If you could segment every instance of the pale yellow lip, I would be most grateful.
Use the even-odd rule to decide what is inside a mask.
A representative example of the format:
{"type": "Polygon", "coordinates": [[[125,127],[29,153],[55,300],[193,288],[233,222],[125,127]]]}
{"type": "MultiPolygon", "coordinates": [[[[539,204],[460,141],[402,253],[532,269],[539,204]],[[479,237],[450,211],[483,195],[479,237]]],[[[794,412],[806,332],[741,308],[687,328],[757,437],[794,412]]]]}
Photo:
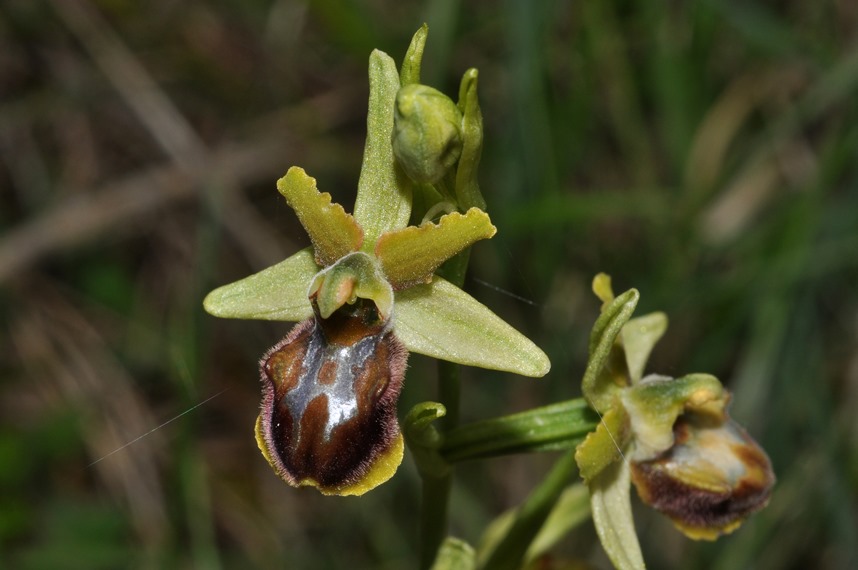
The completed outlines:
{"type": "Polygon", "coordinates": [[[769,459],[756,442],[737,424],[727,417],[726,421],[716,423],[711,417],[701,418],[690,415],[681,417],[675,427],[675,445],[660,456],[652,460],[632,464],[632,478],[642,500],[671,518],[679,530],[693,539],[713,540],[738,528],[745,518],[765,506],[768,502],[775,479],[769,459]]]}

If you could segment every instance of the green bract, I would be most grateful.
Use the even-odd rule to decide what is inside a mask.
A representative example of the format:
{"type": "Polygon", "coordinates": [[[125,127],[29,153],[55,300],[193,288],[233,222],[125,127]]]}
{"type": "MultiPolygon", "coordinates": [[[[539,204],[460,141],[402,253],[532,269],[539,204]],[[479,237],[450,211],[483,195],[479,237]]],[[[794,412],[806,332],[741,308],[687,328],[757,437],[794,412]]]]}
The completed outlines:
{"type": "MultiPolygon", "coordinates": [[[[263,381],[273,383],[264,405],[277,407],[299,390],[313,398],[324,394],[328,409],[305,401],[282,410],[294,431],[278,436],[299,441],[299,430],[312,429],[319,446],[336,445],[337,434],[356,429],[335,423],[334,414],[345,425],[371,395],[355,394],[358,379],[380,373],[397,393],[404,367],[398,347],[453,362],[538,377],[547,373],[551,365],[543,351],[475,299],[434,273],[444,262],[469,248],[474,242],[492,237],[496,231],[482,205],[475,177],[482,135],[476,92],[476,73],[467,73],[458,107],[436,91],[418,85],[420,62],[426,32],[424,26],[414,38],[401,73],[408,91],[400,92],[400,76],[390,56],[375,50],[369,60],[370,91],[366,146],[353,216],[317,189],[315,180],[294,166],[276,184],[311,239],[312,248],[299,251],[281,263],[211,292],[204,300],[205,310],[216,317],[294,321],[314,319],[317,326],[301,325],[263,359],[263,381]],[[461,197],[441,208],[448,214],[410,227],[413,186],[446,177],[445,191],[461,197]],[[394,108],[398,92],[402,105],[417,98],[422,102],[406,111],[408,127],[398,148],[411,158],[411,167],[403,169],[393,154],[394,108]],[[443,121],[452,116],[448,132],[454,141],[452,153],[435,145],[432,124],[439,119],[431,101],[441,101],[443,121]],[[444,155],[432,176],[424,177],[423,161],[435,161],[439,152],[444,155]],[[391,359],[381,363],[367,347],[376,347],[391,359]],[[323,385],[311,386],[310,370],[323,385]],[[314,414],[311,421],[300,415],[306,412],[314,414]],[[428,108],[421,100],[429,93],[428,108]],[[419,174],[417,181],[405,173],[419,174]]],[[[397,448],[401,459],[401,438],[395,425],[374,436],[366,447],[383,459],[358,462],[342,480],[329,473],[313,474],[313,465],[294,457],[294,449],[287,449],[290,465],[278,461],[285,444],[262,432],[279,423],[263,417],[256,430],[264,454],[283,478],[295,485],[312,485],[329,494],[360,494],[391,476],[397,448]],[[374,478],[372,483],[352,479],[366,472],[374,478]]],[[[391,396],[383,402],[388,411],[391,396]]]]}

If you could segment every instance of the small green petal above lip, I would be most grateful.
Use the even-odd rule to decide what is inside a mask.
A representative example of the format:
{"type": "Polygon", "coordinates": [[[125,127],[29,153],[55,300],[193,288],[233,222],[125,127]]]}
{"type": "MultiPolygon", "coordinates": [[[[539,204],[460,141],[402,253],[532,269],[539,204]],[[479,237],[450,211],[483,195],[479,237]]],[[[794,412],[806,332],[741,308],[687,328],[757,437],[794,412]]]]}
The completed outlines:
{"type": "Polygon", "coordinates": [[[369,58],[369,77],[370,89],[367,122],[367,136],[354,210],[354,215],[364,232],[363,250],[369,253],[380,235],[391,230],[404,227],[408,224],[411,211],[411,186],[406,176],[396,164],[391,143],[394,121],[394,110],[395,98],[400,86],[398,70],[391,57],[376,49],[369,58]]]}
{"type": "Polygon", "coordinates": [[[395,289],[402,289],[420,283],[428,282],[437,268],[445,261],[479,240],[491,238],[497,231],[484,211],[472,207],[465,215],[456,212],[443,216],[438,223],[426,222],[418,227],[412,226],[382,235],[378,241],[375,252],[380,261],[385,274],[395,289]]]}
{"type": "Polygon", "coordinates": [[[621,333],[630,377],[632,384],[637,384],[642,378],[646,363],[653,348],[666,331],[668,320],[666,315],[660,311],[631,319],[624,325],[621,333]]]}
{"type": "Polygon", "coordinates": [[[296,213],[302,225],[312,240],[316,261],[319,265],[327,266],[344,256],[359,249],[363,240],[363,232],[353,216],[349,214],[338,204],[332,203],[330,194],[319,192],[316,187],[316,180],[308,175],[302,168],[293,166],[277,183],[277,188],[296,213]]]}
{"type": "Polygon", "coordinates": [[[241,280],[218,288],[209,293],[203,301],[204,308],[210,314],[217,317],[226,318],[290,321],[300,321],[310,317],[313,313],[307,294],[308,285],[319,270],[309,247],[294,254],[285,260],[241,280]]]}
{"type": "Polygon", "coordinates": [[[465,292],[436,275],[430,283],[415,286],[395,293],[395,307],[394,330],[397,336],[409,350],[432,357],[466,365],[511,372],[532,377],[542,377],[550,370],[550,361],[544,352],[523,335],[465,292]]]}

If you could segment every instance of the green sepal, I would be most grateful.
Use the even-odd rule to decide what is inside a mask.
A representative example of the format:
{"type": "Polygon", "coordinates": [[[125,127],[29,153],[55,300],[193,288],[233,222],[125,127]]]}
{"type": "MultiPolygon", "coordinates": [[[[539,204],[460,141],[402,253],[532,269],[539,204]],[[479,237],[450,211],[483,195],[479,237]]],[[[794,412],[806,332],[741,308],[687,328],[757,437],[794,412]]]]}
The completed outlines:
{"type": "Polygon", "coordinates": [[[312,241],[317,264],[327,266],[344,256],[359,249],[363,240],[363,232],[354,217],[349,214],[338,204],[331,202],[331,194],[321,193],[317,190],[315,179],[308,176],[302,168],[293,166],[277,183],[277,188],[296,213],[302,225],[312,241]]]}
{"type": "Polygon", "coordinates": [[[209,293],[203,301],[204,309],[213,316],[224,318],[271,320],[284,321],[301,321],[313,315],[312,307],[308,297],[308,285],[319,270],[310,247],[297,252],[285,260],[243,279],[218,288],[209,293]]]}
{"type": "Polygon", "coordinates": [[[485,209],[486,203],[480,191],[477,175],[481,156],[483,140],[483,122],[477,93],[478,77],[478,71],[472,67],[464,73],[460,86],[458,106],[462,116],[462,149],[456,173],[455,190],[459,207],[464,210],[474,207],[485,209]]]}
{"type": "Polygon", "coordinates": [[[441,452],[445,459],[451,463],[474,459],[522,453],[571,449],[580,443],[589,432],[596,428],[599,419],[583,398],[579,398],[508,415],[460,425],[446,433],[441,452]]]}
{"type": "Polygon", "coordinates": [[[641,379],[647,362],[653,348],[666,331],[668,322],[667,316],[659,311],[631,319],[622,328],[622,341],[631,382],[636,385],[641,379]]]}
{"type": "Polygon", "coordinates": [[[418,285],[395,293],[396,313],[394,327],[397,337],[410,351],[436,358],[466,365],[511,372],[532,377],[542,377],[550,370],[550,362],[545,353],[526,337],[469,295],[442,278],[435,276],[430,283],[418,285]]]}
{"type": "Polygon", "coordinates": [[[382,235],[378,241],[375,251],[376,256],[380,261],[385,274],[395,289],[403,289],[419,283],[426,283],[431,279],[434,272],[441,264],[477,241],[490,238],[497,232],[486,212],[473,207],[465,215],[456,212],[443,216],[438,223],[426,222],[417,227],[411,226],[382,235]]]}
{"type": "Polygon", "coordinates": [[[390,318],[393,308],[394,297],[392,288],[386,280],[377,262],[370,256],[362,252],[355,252],[341,258],[334,264],[319,272],[312,280],[308,293],[315,302],[322,318],[328,318],[338,309],[347,303],[352,305],[359,298],[373,300],[383,322],[390,318]]]}
{"type": "Polygon", "coordinates": [[[447,537],[441,545],[436,558],[430,570],[474,570],[476,567],[476,558],[474,549],[466,542],[460,539],[453,537],[447,537]]]}
{"type": "Polygon", "coordinates": [[[725,419],[729,395],[717,378],[708,374],[692,374],[675,379],[669,377],[652,375],[644,378],[641,382],[622,393],[622,403],[629,417],[630,426],[635,438],[634,460],[641,461],[652,459],[674,445],[674,425],[681,414],[690,411],[700,414],[708,414],[721,421],[725,419]]]}
{"type": "Polygon", "coordinates": [[[401,86],[420,83],[421,64],[424,50],[428,34],[428,26],[425,22],[413,36],[402,63],[400,74],[400,80],[401,86]]]}
{"type": "Polygon", "coordinates": [[[593,522],[603,548],[617,570],[641,570],[645,567],[632,516],[630,496],[630,467],[627,461],[617,461],[602,470],[589,484],[593,522]]]}
{"type": "Polygon", "coordinates": [[[594,325],[590,337],[589,358],[582,383],[582,391],[585,397],[600,412],[606,411],[612,404],[619,390],[625,386],[628,380],[625,357],[620,346],[615,346],[615,342],[634,311],[640,296],[637,290],[630,289],[607,304],[594,325]]]}
{"type": "Polygon", "coordinates": [[[439,450],[443,442],[443,436],[434,425],[435,421],[446,415],[446,407],[436,402],[423,402],[414,406],[405,417],[402,426],[406,442],[413,456],[419,472],[423,477],[440,478],[449,474],[451,467],[440,455],[439,450]]]}
{"type": "Polygon", "coordinates": [[[631,438],[628,416],[622,406],[613,406],[604,414],[595,431],[591,432],[581,444],[577,447],[575,456],[581,477],[588,483],[610,464],[623,459],[623,452],[631,438]]]}
{"type": "Polygon", "coordinates": [[[404,227],[408,224],[411,207],[411,194],[410,181],[396,164],[391,143],[393,128],[395,96],[400,86],[399,77],[394,61],[384,52],[374,50],[369,59],[369,75],[370,83],[369,106],[367,118],[367,136],[355,204],[354,215],[364,232],[363,251],[371,252],[379,236],[388,231],[404,227]]]}

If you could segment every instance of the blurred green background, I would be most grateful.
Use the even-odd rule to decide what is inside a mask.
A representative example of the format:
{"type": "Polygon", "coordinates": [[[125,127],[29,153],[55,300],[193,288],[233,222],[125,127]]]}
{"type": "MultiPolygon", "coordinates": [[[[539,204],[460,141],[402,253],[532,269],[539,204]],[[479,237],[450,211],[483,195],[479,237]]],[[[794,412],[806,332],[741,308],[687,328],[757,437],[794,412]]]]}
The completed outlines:
{"type": "MultiPolygon", "coordinates": [[[[353,201],[365,133],[367,55],[376,46],[401,61],[411,35],[424,20],[431,26],[423,80],[455,96],[464,69],[477,66],[487,134],[480,181],[499,235],[474,249],[467,289],[542,345],[554,363],[542,381],[474,369],[464,370],[463,419],[479,419],[578,396],[588,332],[599,307],[588,286],[596,271],[612,273],[617,291],[637,286],[642,295],[639,313],[664,309],[672,324],[651,360],[651,370],[674,376],[699,370],[717,374],[734,393],[733,414],[769,451],[779,480],[770,505],[733,535],[712,544],[687,541],[663,518],[634,504],[645,555],[652,569],[858,568],[858,421],[858,5],[854,2],[703,0],[652,2],[626,0],[550,1],[151,0],[5,0],[0,8],[0,556],[0,567],[16,569],[187,568],[409,568],[416,563],[419,480],[408,456],[394,480],[360,499],[327,498],[280,483],[257,450],[251,433],[259,401],[256,359],[289,330],[289,323],[221,321],[201,312],[204,292],[274,263],[309,243],[273,183],[290,165],[300,165],[343,205],[353,201]]],[[[452,533],[475,543],[488,520],[520,501],[551,465],[551,455],[493,459],[459,466],[453,497],[452,533]]],[[[436,394],[434,362],[413,355],[399,412],[436,394]]],[[[589,522],[559,547],[557,557],[608,569],[589,522]]]]}

